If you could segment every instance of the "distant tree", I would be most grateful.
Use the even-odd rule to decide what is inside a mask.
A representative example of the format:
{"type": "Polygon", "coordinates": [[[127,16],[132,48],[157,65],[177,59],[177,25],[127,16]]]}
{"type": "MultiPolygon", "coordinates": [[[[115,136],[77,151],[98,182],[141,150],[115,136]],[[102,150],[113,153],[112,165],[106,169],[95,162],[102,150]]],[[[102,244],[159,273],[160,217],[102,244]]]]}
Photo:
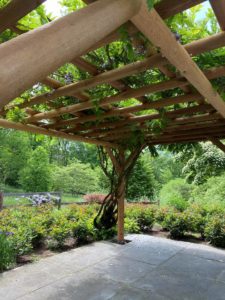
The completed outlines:
{"type": "Polygon", "coordinates": [[[153,200],[154,198],[155,186],[156,184],[152,167],[150,163],[142,157],[138,159],[130,176],[128,180],[126,196],[129,199],[134,201],[138,201],[143,200],[140,198],[145,198],[149,200],[153,200]]]}
{"type": "Polygon", "coordinates": [[[177,161],[182,160],[185,162],[185,166],[183,167],[182,172],[186,179],[189,183],[200,184],[205,183],[209,177],[214,176],[218,176],[224,172],[225,168],[225,153],[208,141],[207,143],[202,143],[190,153],[181,152],[177,157],[177,161]]]}
{"type": "Polygon", "coordinates": [[[18,175],[21,169],[25,166],[31,150],[32,150],[30,146],[28,135],[23,133],[11,130],[1,129],[0,132],[0,142],[1,140],[0,147],[0,181],[4,184],[8,184],[14,186],[18,185],[18,175]]]}
{"type": "Polygon", "coordinates": [[[43,148],[44,147],[38,146],[32,153],[30,157],[27,162],[26,166],[21,170],[19,178],[19,181],[23,189],[28,192],[42,192],[49,191],[51,183],[51,174],[48,155],[47,151],[43,148]]]}
{"type": "Polygon", "coordinates": [[[97,191],[99,188],[98,181],[98,177],[96,173],[89,164],[83,164],[79,162],[75,162],[65,167],[56,167],[54,171],[53,180],[53,189],[58,191],[62,191],[75,194],[85,194],[91,192],[97,191]]]}

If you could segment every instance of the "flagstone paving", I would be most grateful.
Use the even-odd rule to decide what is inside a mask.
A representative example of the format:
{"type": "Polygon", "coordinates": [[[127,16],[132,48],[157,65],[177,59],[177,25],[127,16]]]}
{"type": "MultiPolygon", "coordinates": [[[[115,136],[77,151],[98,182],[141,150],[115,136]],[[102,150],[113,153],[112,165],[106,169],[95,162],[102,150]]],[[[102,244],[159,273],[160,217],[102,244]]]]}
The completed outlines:
{"type": "Polygon", "coordinates": [[[130,235],[126,237],[132,241],[124,246],[109,242],[99,242],[43,259],[38,262],[15,269],[0,275],[0,300],[12,300],[16,299],[27,300],[47,300],[51,299],[58,300],[104,300],[108,299],[125,300],[146,300],[221,300],[225,300],[225,251],[208,246],[176,241],[144,235],[130,235]]]}

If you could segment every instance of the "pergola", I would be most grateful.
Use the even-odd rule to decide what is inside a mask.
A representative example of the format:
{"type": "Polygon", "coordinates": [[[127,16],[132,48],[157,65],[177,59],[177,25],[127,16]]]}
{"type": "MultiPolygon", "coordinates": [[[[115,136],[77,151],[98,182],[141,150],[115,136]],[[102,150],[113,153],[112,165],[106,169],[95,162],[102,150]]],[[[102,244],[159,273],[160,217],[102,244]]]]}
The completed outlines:
{"type": "Polygon", "coordinates": [[[17,33],[17,37],[0,45],[0,126],[19,130],[93,144],[104,147],[110,158],[120,179],[118,189],[118,241],[124,241],[123,221],[124,217],[124,195],[126,180],[125,172],[131,167],[143,149],[147,146],[206,141],[210,140],[225,152],[225,146],[220,140],[225,138],[225,103],[217,91],[212,87],[211,80],[225,76],[225,66],[205,70],[201,70],[194,61],[193,57],[225,46],[225,0],[211,0],[210,2],[222,31],[211,36],[183,45],[178,41],[163,20],[203,2],[205,0],[163,0],[157,3],[153,9],[149,10],[145,0],[85,0],[86,7],[49,23],[37,29],[24,33],[16,27],[16,22],[46,0],[12,0],[0,13],[0,33],[9,28],[17,33]],[[103,72],[84,58],[86,54],[121,39],[120,29],[123,24],[132,40],[140,45],[142,41],[136,33],[140,33],[154,45],[156,50],[150,52],[142,59],[115,69],[103,72]],[[66,85],[54,79],[50,74],[66,63],[71,63],[91,75],[88,79],[66,85]],[[166,80],[137,88],[130,87],[123,79],[156,68],[165,75],[166,80]],[[103,84],[111,85],[118,93],[100,99],[98,105],[102,110],[101,114],[95,114],[95,104],[87,90],[103,84]],[[51,92],[34,97],[20,104],[12,102],[15,98],[39,82],[52,88],[51,92]],[[164,98],[154,101],[149,101],[146,95],[174,89],[180,88],[183,93],[175,97],[164,98]],[[6,119],[7,112],[17,107],[24,109],[26,116],[21,122],[13,122],[6,119]],[[149,125],[154,120],[162,120],[161,109],[165,109],[163,116],[167,121],[163,129],[156,134],[149,125]],[[71,96],[75,99],[74,103],[55,108],[54,102],[61,96],[71,96]],[[140,137],[134,149],[129,149],[129,157],[125,153],[129,141],[133,135],[140,137]],[[120,102],[134,97],[140,103],[126,107],[121,106],[120,102]],[[38,104],[45,104],[47,108],[45,111],[38,110],[38,104]],[[181,109],[176,107],[180,104],[185,104],[181,109]]]}

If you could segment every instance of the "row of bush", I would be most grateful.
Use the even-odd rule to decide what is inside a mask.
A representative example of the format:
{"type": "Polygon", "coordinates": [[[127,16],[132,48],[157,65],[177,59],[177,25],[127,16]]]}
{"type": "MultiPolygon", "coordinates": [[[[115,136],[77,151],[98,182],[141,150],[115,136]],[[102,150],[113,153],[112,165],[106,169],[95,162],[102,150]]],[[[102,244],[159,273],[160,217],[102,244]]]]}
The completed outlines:
{"type": "MultiPolygon", "coordinates": [[[[82,244],[98,240],[108,239],[114,236],[116,232],[116,228],[109,230],[98,230],[93,226],[93,221],[99,207],[98,205],[95,204],[86,206],[72,205],[59,210],[50,205],[44,205],[37,207],[22,207],[15,209],[9,209],[3,210],[0,214],[0,271],[11,268],[16,262],[17,257],[30,253],[34,250],[43,246],[48,249],[61,249],[65,248],[69,241],[74,246],[78,246],[82,244]]],[[[197,233],[213,245],[220,247],[225,247],[225,214],[220,207],[208,208],[202,206],[196,205],[189,206],[185,211],[181,212],[171,208],[159,208],[154,206],[138,205],[127,205],[125,220],[125,230],[129,233],[134,233],[149,232],[155,223],[161,224],[164,229],[169,231],[172,238],[180,239],[184,237],[186,233],[197,233]]]]}

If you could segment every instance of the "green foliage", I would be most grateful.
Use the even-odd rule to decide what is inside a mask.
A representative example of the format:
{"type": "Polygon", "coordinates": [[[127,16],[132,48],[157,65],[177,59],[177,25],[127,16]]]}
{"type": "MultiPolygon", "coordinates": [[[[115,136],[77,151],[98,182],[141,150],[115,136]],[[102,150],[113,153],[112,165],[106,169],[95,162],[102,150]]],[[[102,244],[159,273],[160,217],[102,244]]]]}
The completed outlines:
{"type": "Polygon", "coordinates": [[[9,184],[13,186],[18,186],[18,179],[20,170],[26,165],[29,154],[29,152],[31,149],[29,142],[28,136],[20,132],[16,132],[11,130],[6,130],[0,129],[0,138],[1,142],[0,149],[0,181],[5,184],[9,184]]]}
{"type": "Polygon", "coordinates": [[[136,201],[140,201],[140,199],[146,197],[146,199],[153,200],[154,198],[154,193],[155,183],[153,171],[151,166],[148,160],[143,158],[139,158],[141,159],[138,159],[130,176],[128,180],[127,191],[126,196],[129,200],[136,201]]]}
{"type": "Polygon", "coordinates": [[[148,9],[151,10],[154,6],[154,0],[146,0],[147,2],[148,9]]]}
{"type": "Polygon", "coordinates": [[[188,184],[182,179],[175,179],[168,182],[168,183],[164,185],[160,192],[160,203],[163,205],[169,205],[181,211],[182,211],[187,208],[188,204],[188,201],[190,198],[192,187],[192,186],[188,184]]]}
{"type": "Polygon", "coordinates": [[[0,272],[1,272],[10,268],[14,266],[15,264],[16,259],[14,250],[12,247],[12,245],[9,236],[4,232],[0,232],[0,272]]]}
{"type": "Polygon", "coordinates": [[[0,9],[7,5],[10,1],[11,0],[0,0],[0,9]]]}
{"type": "Polygon", "coordinates": [[[19,181],[24,190],[30,192],[39,192],[48,191],[50,187],[51,177],[49,162],[47,151],[42,147],[40,146],[32,153],[31,157],[28,160],[27,164],[25,168],[21,170],[20,175],[19,181]]]}
{"type": "Polygon", "coordinates": [[[135,231],[143,232],[151,230],[155,221],[155,211],[153,208],[145,207],[145,205],[135,205],[133,206],[131,205],[127,207],[126,214],[126,220],[125,225],[127,222],[126,228],[128,229],[129,228],[135,231]]]}
{"type": "Polygon", "coordinates": [[[58,248],[62,248],[66,239],[72,235],[72,228],[73,222],[70,220],[68,220],[67,215],[65,212],[66,211],[54,211],[52,214],[51,226],[51,230],[49,233],[49,237],[56,241],[56,247],[58,248]]]}
{"type": "Polygon", "coordinates": [[[187,214],[178,212],[172,212],[174,213],[169,213],[165,218],[163,222],[163,227],[168,229],[172,238],[176,239],[183,238],[186,231],[188,231],[190,227],[190,220],[187,214]]]}
{"type": "Polygon", "coordinates": [[[225,248],[225,215],[221,216],[222,215],[216,215],[212,217],[211,217],[208,222],[205,229],[205,234],[206,238],[212,245],[225,248]]]}
{"type": "Polygon", "coordinates": [[[56,167],[54,171],[53,182],[53,190],[58,191],[69,192],[75,194],[84,194],[92,192],[98,190],[98,180],[96,172],[93,170],[89,164],[85,164],[78,162],[74,162],[65,167],[56,167]]]}
{"type": "Polygon", "coordinates": [[[195,184],[201,184],[205,182],[209,178],[213,176],[217,176],[224,172],[225,166],[225,154],[219,149],[215,146],[209,142],[207,143],[201,143],[198,147],[191,150],[180,152],[177,156],[177,160],[182,160],[186,163],[182,171],[188,182],[192,182],[195,184]]]}
{"type": "Polygon", "coordinates": [[[210,207],[214,207],[214,209],[217,205],[220,206],[225,207],[225,173],[220,176],[212,177],[210,178],[203,184],[195,187],[192,193],[192,197],[194,202],[207,204],[210,207]]]}
{"type": "Polygon", "coordinates": [[[140,233],[141,231],[139,226],[137,220],[133,218],[134,219],[125,218],[125,222],[124,227],[125,232],[130,233],[140,233]]]}

